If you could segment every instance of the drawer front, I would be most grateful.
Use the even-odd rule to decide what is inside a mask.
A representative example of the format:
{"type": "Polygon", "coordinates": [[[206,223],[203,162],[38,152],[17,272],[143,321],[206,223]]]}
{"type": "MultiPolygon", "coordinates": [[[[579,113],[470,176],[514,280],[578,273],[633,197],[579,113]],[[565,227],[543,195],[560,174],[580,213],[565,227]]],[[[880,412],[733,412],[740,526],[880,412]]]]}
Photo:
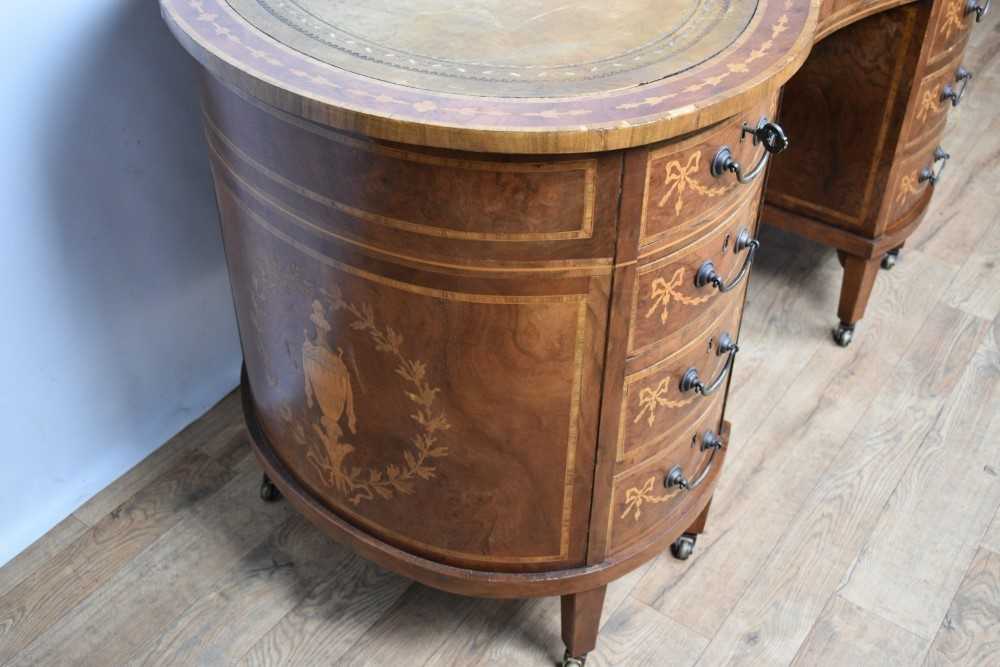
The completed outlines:
{"type": "Polygon", "coordinates": [[[774,120],[776,104],[771,100],[683,141],[671,143],[650,151],[648,160],[639,241],[640,249],[683,240],[693,235],[739,201],[758,198],[763,176],[747,184],[740,184],[734,174],[727,172],[715,177],[711,172],[713,159],[721,148],[728,146],[734,158],[747,173],[766,153],[760,145],[754,145],[753,136],[743,133],[743,126],[756,127],[762,117],[774,120]]]}
{"type": "Polygon", "coordinates": [[[929,66],[933,66],[947,59],[951,55],[963,50],[970,31],[976,22],[976,10],[969,11],[970,7],[978,4],[985,5],[987,0],[971,0],[972,5],[969,0],[944,0],[938,2],[934,10],[935,14],[930,29],[930,36],[931,44],[927,61],[929,66]]]}
{"type": "Polygon", "coordinates": [[[728,444],[728,429],[722,422],[720,405],[666,448],[655,456],[634,467],[615,476],[612,486],[612,499],[609,517],[608,538],[611,553],[618,552],[649,538],[672,524],[671,519],[682,513],[690,504],[711,493],[722,464],[728,444]],[[712,447],[715,438],[721,439],[721,447],[712,447]],[[686,485],[670,483],[683,478],[686,485]]]}
{"type": "Polygon", "coordinates": [[[643,365],[644,359],[635,359],[627,363],[619,422],[617,450],[617,460],[620,466],[627,466],[681,437],[694,424],[721,404],[736,351],[731,348],[738,336],[742,299],[731,303],[709,324],[668,356],[648,366],[643,365]],[[705,395],[690,386],[694,377],[692,369],[702,384],[709,387],[705,395]],[[710,392],[713,382],[717,388],[710,392]]]}
{"type": "Polygon", "coordinates": [[[962,53],[958,53],[955,57],[940,68],[927,75],[920,84],[908,115],[903,133],[903,150],[907,153],[915,152],[918,146],[943,133],[948,111],[955,105],[954,100],[960,101],[965,96],[970,74],[961,64],[962,53]]]}
{"type": "Polygon", "coordinates": [[[390,144],[323,128],[239,95],[207,77],[204,117],[209,148],[219,169],[235,190],[265,207],[287,211],[304,221],[301,225],[356,247],[378,251],[410,261],[420,260],[479,268],[486,265],[534,267],[551,260],[561,260],[568,266],[609,266],[614,253],[617,195],[621,177],[621,156],[612,153],[589,156],[502,156],[452,152],[390,144]]]}
{"type": "Polygon", "coordinates": [[[890,213],[888,226],[890,230],[915,207],[919,205],[923,198],[929,196],[928,189],[933,187],[939,177],[947,175],[941,172],[948,160],[946,151],[933,141],[922,146],[898,165],[893,174],[892,191],[890,197],[890,213]]]}
{"type": "Polygon", "coordinates": [[[700,239],[678,251],[642,260],[637,269],[632,295],[628,351],[630,357],[647,353],[655,347],[678,345],[694,336],[707,327],[723,312],[741,302],[747,275],[744,271],[752,261],[753,248],[743,247],[740,240],[755,237],[759,199],[741,203],[723,216],[722,221],[700,239]],[[698,286],[696,279],[705,262],[711,262],[717,275],[728,285],[740,280],[739,286],[724,293],[710,283],[698,286]]]}

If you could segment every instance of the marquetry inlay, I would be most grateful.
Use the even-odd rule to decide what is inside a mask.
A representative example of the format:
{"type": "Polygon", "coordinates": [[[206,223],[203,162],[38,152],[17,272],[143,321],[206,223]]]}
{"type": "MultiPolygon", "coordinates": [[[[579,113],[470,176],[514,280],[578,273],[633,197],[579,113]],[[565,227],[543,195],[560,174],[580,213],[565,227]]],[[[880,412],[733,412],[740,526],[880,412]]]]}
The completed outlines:
{"type": "Polygon", "coordinates": [[[903,205],[911,195],[918,193],[917,178],[914,174],[907,174],[901,178],[896,200],[897,205],[903,205]]]}
{"type": "Polygon", "coordinates": [[[665,502],[671,499],[675,494],[664,494],[658,495],[653,492],[656,481],[656,476],[650,476],[641,487],[632,487],[626,490],[625,497],[626,508],[619,518],[626,519],[631,513],[635,521],[639,521],[641,514],[641,508],[644,503],[657,504],[665,502]]]}
{"type": "Polygon", "coordinates": [[[360,3],[350,0],[226,0],[244,19],[265,33],[318,60],[343,69],[393,83],[442,91],[497,96],[547,96],[608,90],[669,76],[706,60],[732,43],[745,29],[753,15],[758,0],[632,0],[616,3],[612,10],[600,0],[569,3],[546,0],[513,3],[502,0],[475,0],[458,4],[449,0],[417,0],[405,3],[383,0],[360,3]]]}
{"type": "Polygon", "coordinates": [[[681,400],[668,399],[666,396],[674,383],[672,377],[666,377],[660,381],[656,387],[648,387],[641,389],[638,399],[639,411],[633,420],[633,424],[645,419],[649,427],[654,424],[657,412],[660,407],[671,409],[687,406],[697,397],[693,395],[681,400]]]}
{"type": "Polygon", "coordinates": [[[650,284],[650,296],[653,302],[647,311],[644,317],[649,318],[659,311],[659,318],[662,323],[666,323],[669,316],[669,306],[672,301],[685,305],[699,305],[705,302],[713,296],[714,292],[707,292],[702,295],[694,297],[687,296],[680,290],[685,281],[685,267],[680,267],[673,274],[669,282],[662,277],[655,278],[650,284]]]}

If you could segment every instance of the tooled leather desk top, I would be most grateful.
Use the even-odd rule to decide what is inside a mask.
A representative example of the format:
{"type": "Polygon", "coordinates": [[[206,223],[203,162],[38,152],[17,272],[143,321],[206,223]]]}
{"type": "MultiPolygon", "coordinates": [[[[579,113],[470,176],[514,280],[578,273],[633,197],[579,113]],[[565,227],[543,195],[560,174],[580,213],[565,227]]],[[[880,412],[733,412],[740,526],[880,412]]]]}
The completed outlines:
{"type": "Polygon", "coordinates": [[[477,0],[463,4],[436,0],[354,2],[350,0],[161,0],[164,16],[178,37],[199,60],[224,81],[269,103],[318,122],[380,138],[441,147],[524,153],[595,151],[645,144],[693,130],[733,114],[781,86],[807,55],[813,37],[819,1],[801,0],[636,0],[612,3],[587,0],[578,2],[477,0]]]}

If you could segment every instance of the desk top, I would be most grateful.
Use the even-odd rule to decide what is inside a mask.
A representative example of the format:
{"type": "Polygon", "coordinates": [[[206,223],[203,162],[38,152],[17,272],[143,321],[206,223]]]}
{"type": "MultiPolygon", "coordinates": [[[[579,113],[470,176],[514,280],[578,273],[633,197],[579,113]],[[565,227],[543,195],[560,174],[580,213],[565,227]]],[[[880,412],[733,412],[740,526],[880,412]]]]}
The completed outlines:
{"type": "Polygon", "coordinates": [[[221,80],[270,104],[318,122],[388,140],[458,149],[526,153],[595,151],[639,145],[675,136],[725,118],[777,89],[803,61],[812,42],[819,0],[625,0],[621,2],[534,0],[471,0],[462,4],[447,0],[367,0],[160,0],[165,19],[188,50],[221,80]]]}

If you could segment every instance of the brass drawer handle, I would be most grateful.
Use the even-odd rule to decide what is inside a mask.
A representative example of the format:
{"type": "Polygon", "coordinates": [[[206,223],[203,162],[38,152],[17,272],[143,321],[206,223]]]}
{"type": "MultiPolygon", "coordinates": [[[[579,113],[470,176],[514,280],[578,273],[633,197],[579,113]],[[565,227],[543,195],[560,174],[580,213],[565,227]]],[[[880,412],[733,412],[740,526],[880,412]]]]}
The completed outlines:
{"type": "Polygon", "coordinates": [[[712,468],[716,453],[726,447],[721,438],[711,431],[706,431],[702,440],[701,451],[711,450],[711,454],[702,470],[693,480],[689,481],[685,476],[680,465],[673,466],[664,478],[664,486],[669,489],[676,487],[689,491],[695,489],[704,482],[712,468]]]}
{"type": "Polygon", "coordinates": [[[979,0],[968,0],[965,9],[965,15],[968,15],[972,13],[976,13],[976,22],[979,23],[988,12],[991,4],[991,0],[987,0],[983,5],[979,5],[979,0]]]}
{"type": "Polygon", "coordinates": [[[747,256],[739,272],[730,282],[726,283],[717,272],[714,264],[710,259],[703,262],[696,273],[694,280],[695,287],[700,288],[710,284],[717,288],[722,293],[728,292],[740,284],[747,276],[754,259],[755,253],[760,244],[758,240],[750,238],[750,231],[746,228],[742,228],[737,235],[733,248],[734,253],[739,253],[747,249],[747,256]]]}
{"type": "Polygon", "coordinates": [[[947,84],[943,87],[940,99],[941,103],[949,99],[953,107],[958,106],[966,90],[968,83],[972,78],[972,73],[963,67],[959,67],[955,73],[955,81],[960,84],[957,92],[951,84],[947,84]]]}
{"type": "Polygon", "coordinates": [[[724,146],[720,148],[712,160],[710,168],[712,176],[719,178],[727,171],[735,174],[739,183],[746,184],[751,183],[764,171],[770,155],[780,153],[788,147],[788,139],[783,129],[778,124],[771,122],[765,116],[760,119],[756,128],[744,123],[742,128],[740,140],[744,139],[747,134],[752,135],[754,146],[762,144],[764,151],[757,163],[749,172],[743,173],[743,167],[735,159],[729,146],[724,146]]]}
{"type": "Polygon", "coordinates": [[[940,179],[948,160],[950,159],[950,155],[939,146],[935,149],[933,162],[942,162],[941,166],[935,174],[933,169],[933,165],[924,168],[920,173],[918,177],[918,182],[930,181],[931,185],[935,185],[940,179]]]}
{"type": "Polygon", "coordinates": [[[716,347],[716,355],[728,354],[728,358],[716,377],[707,385],[701,381],[698,370],[692,367],[685,372],[681,379],[679,388],[682,393],[693,390],[704,396],[712,394],[721,386],[731,370],[735,356],[739,349],[728,333],[723,333],[720,337],[716,347]]]}

